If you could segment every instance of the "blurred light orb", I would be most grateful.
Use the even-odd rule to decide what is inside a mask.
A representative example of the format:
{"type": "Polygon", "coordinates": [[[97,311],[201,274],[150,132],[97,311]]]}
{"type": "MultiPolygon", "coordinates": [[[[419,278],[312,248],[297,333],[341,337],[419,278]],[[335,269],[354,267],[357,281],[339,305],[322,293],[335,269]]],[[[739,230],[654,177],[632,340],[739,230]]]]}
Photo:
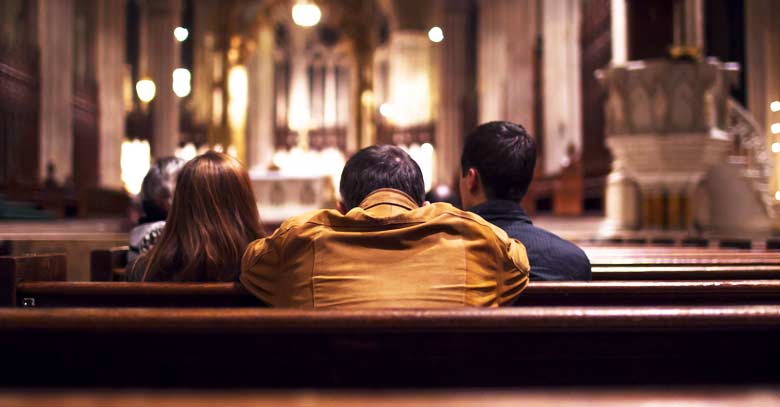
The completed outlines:
{"type": "Polygon", "coordinates": [[[148,103],[152,101],[156,94],[156,85],[151,79],[147,78],[143,78],[137,82],[135,87],[139,100],[144,103],[148,103]]]}
{"type": "Polygon", "coordinates": [[[317,24],[321,18],[321,9],[314,3],[301,0],[294,5],[292,9],[292,17],[295,24],[304,27],[311,27],[317,24]]]}
{"type": "Polygon", "coordinates": [[[446,199],[450,197],[451,195],[451,190],[449,186],[443,184],[438,186],[435,189],[436,194],[439,198],[446,199]]]}
{"type": "Polygon", "coordinates": [[[172,87],[174,92],[178,97],[183,98],[189,95],[191,91],[191,74],[189,70],[185,68],[178,68],[173,71],[173,80],[172,87]]]}
{"type": "Polygon", "coordinates": [[[183,42],[188,38],[189,34],[189,30],[183,27],[176,27],[173,33],[176,40],[180,42],[183,42]]]}
{"type": "Polygon", "coordinates": [[[391,104],[389,103],[382,103],[379,108],[379,111],[380,115],[388,119],[391,119],[393,115],[393,108],[391,104]]]}
{"type": "Polygon", "coordinates": [[[780,201],[780,191],[776,191],[775,196],[775,200],[780,201]]]}
{"type": "Polygon", "coordinates": [[[428,32],[428,36],[429,40],[435,43],[438,43],[444,40],[444,35],[443,31],[440,27],[436,26],[433,26],[428,32]]]}
{"type": "Polygon", "coordinates": [[[780,134],[780,123],[773,123],[771,126],[771,132],[774,134],[780,134]]]}
{"type": "Polygon", "coordinates": [[[774,142],[771,147],[773,153],[780,153],[780,142],[774,142]]]}
{"type": "Polygon", "coordinates": [[[770,104],[770,108],[772,112],[776,112],[780,111],[780,101],[774,101],[770,104]]]}

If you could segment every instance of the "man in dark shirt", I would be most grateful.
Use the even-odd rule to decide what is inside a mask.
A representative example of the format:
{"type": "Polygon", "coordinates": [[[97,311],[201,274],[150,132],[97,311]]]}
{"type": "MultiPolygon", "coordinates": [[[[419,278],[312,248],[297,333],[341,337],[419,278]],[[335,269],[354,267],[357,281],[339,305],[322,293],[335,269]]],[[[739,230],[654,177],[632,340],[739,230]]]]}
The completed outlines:
{"type": "Polygon", "coordinates": [[[478,127],[466,137],[461,160],[460,194],[463,207],[501,228],[511,237],[525,244],[531,268],[530,280],[591,280],[590,262],[584,252],[577,246],[547,231],[534,226],[528,216],[519,205],[531,182],[536,160],[535,142],[521,125],[508,122],[489,122],[478,127]]]}

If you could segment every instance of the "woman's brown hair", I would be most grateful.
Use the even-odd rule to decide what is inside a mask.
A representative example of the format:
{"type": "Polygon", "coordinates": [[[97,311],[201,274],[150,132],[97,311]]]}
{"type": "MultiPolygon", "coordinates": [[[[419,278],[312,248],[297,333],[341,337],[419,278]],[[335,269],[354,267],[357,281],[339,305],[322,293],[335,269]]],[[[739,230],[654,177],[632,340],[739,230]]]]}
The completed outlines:
{"type": "Polygon", "coordinates": [[[188,162],[179,173],[173,200],[162,236],[148,255],[143,281],[234,281],[239,270],[241,257],[248,244],[264,235],[247,170],[235,159],[222,153],[208,152],[188,162]]]}

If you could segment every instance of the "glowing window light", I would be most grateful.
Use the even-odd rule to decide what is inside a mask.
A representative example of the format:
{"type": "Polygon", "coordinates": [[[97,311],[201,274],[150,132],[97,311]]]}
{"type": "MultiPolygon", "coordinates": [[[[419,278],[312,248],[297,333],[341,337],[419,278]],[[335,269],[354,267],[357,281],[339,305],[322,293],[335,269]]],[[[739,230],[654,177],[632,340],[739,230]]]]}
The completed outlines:
{"type": "Polygon", "coordinates": [[[176,149],[174,155],[179,158],[183,159],[187,161],[191,160],[197,156],[198,152],[194,144],[190,142],[181,147],[176,149]]]}
{"type": "Polygon", "coordinates": [[[189,34],[189,30],[183,27],[176,27],[174,30],[173,34],[177,41],[182,42],[184,41],[188,38],[189,34]]]}
{"type": "Polygon", "coordinates": [[[148,103],[152,101],[156,94],[156,85],[151,79],[147,78],[143,78],[137,82],[135,88],[140,101],[144,103],[148,103]]]}
{"type": "Polygon", "coordinates": [[[439,43],[439,42],[443,41],[444,37],[443,31],[440,27],[436,26],[433,26],[428,32],[428,36],[429,40],[435,43],[439,43]]]}
{"type": "Polygon", "coordinates": [[[121,177],[126,191],[134,196],[140,193],[143,180],[149,170],[151,161],[150,148],[148,141],[133,140],[131,141],[124,141],[121,146],[120,166],[121,170],[121,177]]]}
{"type": "Polygon", "coordinates": [[[292,7],[292,17],[295,24],[304,27],[311,27],[317,24],[321,18],[321,10],[316,4],[304,0],[300,0],[292,7]]]}
{"type": "Polygon", "coordinates": [[[780,153],[780,142],[774,142],[771,147],[772,152],[775,153],[780,153]]]}
{"type": "Polygon", "coordinates": [[[246,122],[247,107],[248,101],[248,76],[246,67],[238,65],[231,68],[228,74],[228,106],[227,110],[229,123],[234,129],[243,128],[246,122]]]}
{"type": "Polygon", "coordinates": [[[174,70],[172,75],[173,79],[172,87],[174,92],[178,97],[183,98],[189,95],[191,91],[191,74],[189,70],[185,68],[178,68],[174,70]]]}
{"type": "Polygon", "coordinates": [[[771,132],[774,134],[780,134],[780,123],[773,123],[771,126],[771,132]]]}
{"type": "Polygon", "coordinates": [[[770,105],[770,109],[772,112],[776,112],[780,111],[780,101],[773,101],[770,105]]]}

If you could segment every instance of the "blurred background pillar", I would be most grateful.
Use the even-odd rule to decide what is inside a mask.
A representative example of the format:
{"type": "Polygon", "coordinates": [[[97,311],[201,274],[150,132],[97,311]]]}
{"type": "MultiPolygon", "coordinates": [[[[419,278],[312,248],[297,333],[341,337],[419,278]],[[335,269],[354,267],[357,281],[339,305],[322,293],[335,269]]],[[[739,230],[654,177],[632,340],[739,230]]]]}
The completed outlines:
{"type": "Polygon", "coordinates": [[[151,153],[153,157],[161,157],[173,155],[179,143],[180,138],[179,129],[179,98],[173,93],[173,71],[180,66],[180,47],[173,34],[174,29],[181,24],[181,0],[146,0],[142,6],[145,22],[142,28],[147,33],[141,37],[145,40],[141,45],[143,55],[145,49],[148,73],[156,85],[156,95],[152,103],[153,136],[151,146],[151,153]]]}
{"type": "Polygon", "coordinates": [[[436,155],[436,184],[453,185],[455,172],[460,166],[460,156],[465,135],[475,124],[475,118],[471,117],[475,111],[469,96],[473,97],[468,90],[473,84],[473,65],[469,53],[469,20],[470,2],[466,0],[449,0],[441,2],[440,19],[445,40],[435,45],[439,58],[439,83],[438,112],[435,135],[436,155]]]}
{"type": "Polygon", "coordinates": [[[100,116],[98,133],[99,143],[99,185],[104,188],[118,190],[122,188],[120,161],[122,143],[125,133],[125,114],[123,82],[125,58],[125,0],[102,0],[96,4],[98,9],[97,28],[97,62],[98,100],[100,116]]]}
{"type": "Polygon", "coordinates": [[[72,97],[73,93],[74,29],[74,0],[62,0],[60,1],[38,1],[38,37],[40,52],[40,148],[39,173],[42,181],[47,179],[47,166],[53,164],[53,180],[60,184],[72,175],[73,159],[73,122],[72,97]]]}
{"type": "Polygon", "coordinates": [[[274,33],[272,24],[262,24],[257,33],[255,51],[248,63],[249,83],[248,130],[247,167],[266,169],[270,163],[274,150],[274,106],[274,60],[273,56],[274,48],[274,33]]]}

